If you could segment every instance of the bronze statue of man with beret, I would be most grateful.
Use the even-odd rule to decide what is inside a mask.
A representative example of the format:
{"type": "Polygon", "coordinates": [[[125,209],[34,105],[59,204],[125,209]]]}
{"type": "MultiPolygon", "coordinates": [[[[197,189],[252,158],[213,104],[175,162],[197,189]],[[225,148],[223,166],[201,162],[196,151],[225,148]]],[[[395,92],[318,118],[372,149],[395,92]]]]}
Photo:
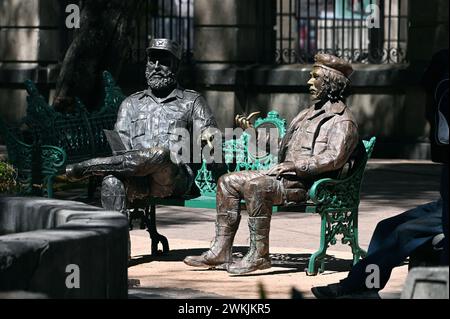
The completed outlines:
{"type": "Polygon", "coordinates": [[[175,42],[168,39],[152,39],[147,50],[147,65],[145,73],[149,89],[131,95],[124,100],[120,106],[114,130],[123,144],[124,150],[106,158],[96,158],[73,165],[67,165],[66,174],[69,179],[78,179],[92,175],[103,176],[101,195],[102,206],[106,209],[120,211],[126,209],[126,200],[130,201],[152,197],[162,198],[172,196],[180,196],[190,192],[195,176],[195,168],[192,163],[178,161],[172,152],[181,141],[183,137],[178,134],[179,129],[198,132],[202,140],[208,140],[217,126],[213,115],[204,97],[194,91],[181,88],[176,80],[181,58],[181,47],[175,42]]]}
{"type": "Polygon", "coordinates": [[[313,105],[299,113],[291,123],[279,147],[278,164],[268,171],[243,171],[226,174],[219,179],[217,189],[217,211],[215,227],[215,238],[210,249],[199,256],[187,256],[184,261],[187,265],[199,267],[226,267],[228,272],[234,274],[242,274],[271,267],[269,255],[269,236],[272,206],[306,201],[307,192],[315,180],[325,177],[336,177],[355,149],[359,139],[356,121],[344,101],[350,83],[349,77],[353,70],[350,64],[340,58],[327,54],[316,54],[309,84],[313,105]],[[240,261],[233,261],[231,256],[233,242],[240,220],[240,202],[244,198],[249,216],[248,223],[250,234],[250,247],[248,253],[240,261]]]}

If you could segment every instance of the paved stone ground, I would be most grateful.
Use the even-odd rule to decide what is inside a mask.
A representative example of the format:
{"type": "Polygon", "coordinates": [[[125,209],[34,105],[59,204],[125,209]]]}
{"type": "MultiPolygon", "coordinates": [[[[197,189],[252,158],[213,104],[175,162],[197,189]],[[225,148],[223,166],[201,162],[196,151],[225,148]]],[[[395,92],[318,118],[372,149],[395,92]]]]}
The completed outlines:
{"type": "MultiPolygon", "coordinates": [[[[130,298],[259,298],[262,292],[269,298],[290,298],[294,288],[303,293],[304,298],[312,298],[310,287],[336,282],[346,276],[351,263],[350,248],[339,243],[329,248],[326,272],[317,276],[306,276],[304,271],[310,254],[318,248],[320,223],[317,215],[294,212],[276,212],[272,218],[270,243],[273,268],[241,276],[229,275],[226,271],[197,269],[189,267],[182,263],[185,256],[199,254],[208,248],[214,232],[214,218],[215,210],[178,207],[157,207],[158,230],[169,239],[171,251],[166,256],[150,257],[150,242],[146,231],[137,229],[131,231],[132,251],[132,258],[129,269],[130,287],[130,298]]],[[[378,221],[419,205],[436,199],[438,195],[440,166],[427,161],[371,160],[368,166],[362,188],[359,222],[360,243],[362,248],[367,249],[370,238],[378,221]]],[[[382,298],[399,298],[407,273],[407,264],[394,269],[390,282],[381,294],[382,298]]],[[[235,257],[246,253],[249,239],[247,224],[247,215],[244,210],[240,228],[235,239],[235,257]]],[[[58,192],[56,197],[86,201],[85,192],[79,190],[58,192]]],[[[92,204],[98,205],[98,196],[92,204]]]]}

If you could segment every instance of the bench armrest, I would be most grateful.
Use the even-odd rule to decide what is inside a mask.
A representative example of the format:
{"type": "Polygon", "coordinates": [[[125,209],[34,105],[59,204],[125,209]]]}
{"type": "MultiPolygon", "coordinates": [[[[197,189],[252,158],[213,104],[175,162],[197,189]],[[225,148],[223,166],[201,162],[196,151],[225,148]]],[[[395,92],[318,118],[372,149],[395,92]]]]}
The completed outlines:
{"type": "Polygon", "coordinates": [[[67,159],[66,152],[62,148],[54,146],[48,145],[41,146],[42,154],[41,152],[42,164],[42,171],[44,175],[54,175],[58,173],[61,169],[65,167],[67,159]]]}
{"type": "Polygon", "coordinates": [[[62,148],[54,146],[48,145],[41,145],[41,166],[43,190],[43,194],[50,198],[54,197],[53,196],[53,181],[56,176],[65,166],[67,161],[67,157],[66,153],[62,148]]]}
{"type": "Polygon", "coordinates": [[[342,180],[339,180],[328,178],[321,179],[315,182],[309,191],[309,199],[316,205],[325,206],[336,209],[343,209],[341,210],[357,208],[359,203],[359,189],[360,185],[353,176],[342,180]]]}

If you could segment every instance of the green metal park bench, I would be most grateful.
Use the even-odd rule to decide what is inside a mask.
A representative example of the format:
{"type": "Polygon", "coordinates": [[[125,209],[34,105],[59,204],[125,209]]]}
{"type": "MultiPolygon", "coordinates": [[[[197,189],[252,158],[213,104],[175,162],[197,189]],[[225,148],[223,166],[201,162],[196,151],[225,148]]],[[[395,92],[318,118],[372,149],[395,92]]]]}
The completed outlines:
{"type": "Polygon", "coordinates": [[[316,181],[310,189],[309,194],[309,199],[305,211],[308,213],[315,213],[319,214],[321,218],[320,247],[310,258],[306,271],[308,275],[315,275],[325,270],[325,259],[327,248],[337,242],[336,235],[342,235],[341,244],[349,244],[351,248],[353,256],[353,264],[357,263],[359,259],[364,257],[367,253],[359,247],[358,238],[358,215],[360,199],[360,190],[367,162],[371,155],[375,145],[376,138],[372,137],[369,141],[363,140],[363,149],[357,156],[348,171],[337,179],[326,178],[316,181]]]}
{"type": "Polygon", "coordinates": [[[50,145],[43,145],[36,143],[28,144],[16,137],[21,134],[13,128],[7,126],[1,118],[0,120],[0,133],[2,134],[8,153],[8,161],[13,164],[17,172],[17,181],[20,186],[20,193],[24,195],[34,195],[38,196],[45,195],[52,198],[53,192],[53,180],[65,165],[66,161],[66,154],[61,148],[50,145]]]}
{"type": "MultiPolygon", "coordinates": [[[[0,123],[7,146],[9,160],[18,170],[20,178],[25,187],[25,194],[29,194],[32,188],[32,194],[53,197],[53,184],[56,176],[65,172],[66,165],[96,157],[112,155],[110,148],[102,129],[112,129],[116,121],[118,109],[121,103],[125,98],[121,90],[116,84],[111,74],[105,71],[103,77],[105,94],[102,106],[95,112],[89,113],[80,100],[76,99],[76,111],[69,114],[58,112],[46,102],[45,98],[40,94],[33,82],[29,80],[25,81],[25,87],[28,94],[26,115],[21,121],[18,127],[9,127],[4,123],[0,123]],[[19,127],[26,127],[28,133],[33,139],[27,143],[24,139],[19,127]],[[35,160],[40,157],[41,153],[41,161],[35,160]],[[49,155],[50,149],[53,154],[49,155]]],[[[92,195],[95,188],[96,181],[93,177],[89,183],[89,194],[92,195]]]]}

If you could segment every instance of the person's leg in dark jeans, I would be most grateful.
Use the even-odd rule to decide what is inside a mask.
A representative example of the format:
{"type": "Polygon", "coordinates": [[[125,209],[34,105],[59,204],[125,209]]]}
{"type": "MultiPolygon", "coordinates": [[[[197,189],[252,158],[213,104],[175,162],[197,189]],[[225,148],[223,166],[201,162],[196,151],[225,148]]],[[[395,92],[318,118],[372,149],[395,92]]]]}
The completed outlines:
{"type": "Polygon", "coordinates": [[[444,235],[443,252],[441,258],[441,265],[449,265],[449,256],[448,252],[449,246],[449,232],[448,234],[449,227],[449,223],[448,219],[449,215],[448,199],[449,193],[449,177],[448,164],[445,164],[442,169],[441,182],[441,195],[443,204],[442,211],[442,223],[444,235]]]}
{"type": "Polygon", "coordinates": [[[431,239],[436,235],[442,232],[441,218],[442,202],[438,201],[423,205],[394,217],[381,221],[377,226],[369,246],[367,257],[362,260],[353,267],[346,279],[342,280],[341,283],[344,291],[350,292],[367,289],[366,284],[366,279],[369,274],[366,271],[367,266],[372,264],[379,267],[380,273],[379,290],[384,288],[390,277],[393,268],[399,265],[416,249],[431,239]]]}
{"type": "MultiPolygon", "coordinates": [[[[441,215],[442,201],[425,204],[401,214],[384,220],[378,223],[370,243],[367,256],[359,262],[353,266],[348,276],[337,285],[338,291],[335,291],[327,297],[333,297],[332,294],[341,295],[346,295],[363,291],[367,291],[366,280],[370,273],[366,271],[368,265],[377,265],[379,269],[379,286],[374,290],[377,291],[383,289],[389,279],[393,268],[401,264],[409,255],[413,251],[418,247],[430,240],[436,235],[442,232],[441,215]]],[[[330,292],[319,287],[315,287],[312,292],[317,296],[321,296],[325,297],[330,292]]]]}

